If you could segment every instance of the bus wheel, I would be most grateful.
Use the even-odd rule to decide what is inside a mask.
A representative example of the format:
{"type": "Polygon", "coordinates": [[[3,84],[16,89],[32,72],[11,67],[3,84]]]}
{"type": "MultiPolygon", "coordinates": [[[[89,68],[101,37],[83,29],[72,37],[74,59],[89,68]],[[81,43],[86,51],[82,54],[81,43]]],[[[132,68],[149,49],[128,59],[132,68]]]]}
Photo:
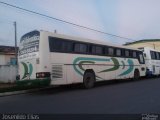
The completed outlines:
{"type": "Polygon", "coordinates": [[[136,69],[134,72],[134,80],[139,80],[140,76],[139,70],[136,69]]]}
{"type": "Polygon", "coordinates": [[[83,86],[88,89],[94,87],[95,81],[95,74],[92,72],[85,72],[84,76],[83,77],[83,86]]]}

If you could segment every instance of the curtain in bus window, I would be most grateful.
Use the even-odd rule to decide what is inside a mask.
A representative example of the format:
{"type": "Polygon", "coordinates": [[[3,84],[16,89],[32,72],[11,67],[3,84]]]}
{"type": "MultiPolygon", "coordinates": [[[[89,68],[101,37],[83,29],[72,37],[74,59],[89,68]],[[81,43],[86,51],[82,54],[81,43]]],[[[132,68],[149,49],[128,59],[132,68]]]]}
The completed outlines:
{"type": "Polygon", "coordinates": [[[139,60],[142,65],[144,62],[143,54],[141,52],[139,55],[139,60]]]}
{"type": "Polygon", "coordinates": [[[156,58],[155,53],[156,52],[150,51],[151,57],[151,59],[155,59],[156,58]]]}
{"type": "Polygon", "coordinates": [[[103,52],[103,48],[99,46],[96,46],[96,54],[97,54],[101,55],[103,52]]]}
{"type": "Polygon", "coordinates": [[[116,56],[121,56],[121,49],[116,49],[116,56]]]}
{"type": "Polygon", "coordinates": [[[114,55],[114,49],[112,48],[108,48],[108,54],[110,55],[114,55]]]}
{"type": "Polygon", "coordinates": [[[83,44],[76,43],[74,46],[74,51],[80,53],[86,53],[87,51],[87,45],[83,44]]]}

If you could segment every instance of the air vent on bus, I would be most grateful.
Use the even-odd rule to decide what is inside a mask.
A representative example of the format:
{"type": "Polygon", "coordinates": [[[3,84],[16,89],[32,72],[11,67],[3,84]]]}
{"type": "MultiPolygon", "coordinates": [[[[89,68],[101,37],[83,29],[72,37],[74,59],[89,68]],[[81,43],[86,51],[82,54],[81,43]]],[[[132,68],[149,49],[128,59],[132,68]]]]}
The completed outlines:
{"type": "Polygon", "coordinates": [[[63,78],[63,74],[62,65],[52,65],[52,76],[53,80],[55,78],[63,78]]]}

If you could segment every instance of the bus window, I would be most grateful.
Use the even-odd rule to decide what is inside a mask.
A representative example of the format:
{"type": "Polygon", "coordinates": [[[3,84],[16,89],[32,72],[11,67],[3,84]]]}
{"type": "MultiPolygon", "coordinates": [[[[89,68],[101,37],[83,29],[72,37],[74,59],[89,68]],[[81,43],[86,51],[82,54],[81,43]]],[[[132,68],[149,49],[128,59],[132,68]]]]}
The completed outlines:
{"type": "Polygon", "coordinates": [[[64,52],[68,52],[66,53],[70,52],[73,52],[73,43],[69,41],[63,41],[62,47],[63,51],[64,52]]]}
{"type": "Polygon", "coordinates": [[[71,52],[73,51],[73,42],[71,42],[71,41],[59,38],[49,37],[49,42],[50,52],[59,52],[65,53],[68,52],[66,53],[71,52]]]}
{"type": "Polygon", "coordinates": [[[96,54],[96,47],[95,46],[91,46],[91,52],[92,54],[96,54]]]}
{"type": "Polygon", "coordinates": [[[91,46],[91,52],[92,54],[103,55],[103,47],[99,46],[93,46],[95,45],[91,46]]]}
{"type": "Polygon", "coordinates": [[[101,55],[103,54],[103,47],[99,46],[96,46],[96,54],[101,55]]]}
{"type": "Polygon", "coordinates": [[[74,52],[83,53],[87,53],[87,45],[85,44],[79,43],[75,43],[74,48],[74,52]]]}
{"type": "Polygon", "coordinates": [[[133,53],[133,58],[137,58],[137,54],[134,50],[133,53]]]}
{"type": "Polygon", "coordinates": [[[114,56],[112,55],[114,55],[114,49],[112,48],[108,48],[108,55],[114,56]]]}
{"type": "Polygon", "coordinates": [[[143,58],[143,53],[139,53],[138,57],[140,64],[145,64],[144,57],[143,58]]]}
{"type": "Polygon", "coordinates": [[[129,54],[129,50],[125,50],[125,57],[129,57],[130,55],[129,54]]]}
{"type": "Polygon", "coordinates": [[[108,55],[108,47],[105,47],[104,50],[105,55],[108,55]]]}
{"type": "Polygon", "coordinates": [[[122,52],[121,53],[121,49],[116,49],[116,56],[121,56],[122,52]]]}
{"type": "Polygon", "coordinates": [[[50,53],[51,52],[61,52],[62,50],[62,41],[60,39],[56,38],[54,38],[50,37],[49,40],[50,53]]]}
{"type": "Polygon", "coordinates": [[[156,52],[156,59],[159,60],[159,56],[160,57],[158,52],[156,52]]]}
{"type": "Polygon", "coordinates": [[[39,47],[40,33],[39,31],[33,31],[29,33],[28,33],[23,36],[22,37],[20,40],[19,50],[19,54],[20,56],[25,54],[29,54],[34,52],[38,52],[39,51],[39,47]]]}
{"type": "Polygon", "coordinates": [[[155,52],[151,51],[150,50],[151,58],[152,59],[156,59],[155,52]]]}

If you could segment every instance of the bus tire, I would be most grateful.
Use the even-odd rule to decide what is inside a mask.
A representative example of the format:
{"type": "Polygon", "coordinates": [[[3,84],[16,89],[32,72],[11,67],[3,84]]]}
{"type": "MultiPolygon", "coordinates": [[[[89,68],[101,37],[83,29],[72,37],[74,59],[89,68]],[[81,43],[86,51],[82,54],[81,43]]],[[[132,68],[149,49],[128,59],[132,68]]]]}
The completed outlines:
{"type": "Polygon", "coordinates": [[[84,73],[83,80],[83,84],[84,88],[89,89],[94,87],[95,81],[95,76],[94,72],[88,71],[84,73]]]}
{"type": "Polygon", "coordinates": [[[134,80],[139,80],[140,76],[140,73],[138,69],[137,68],[134,72],[134,80]]]}

